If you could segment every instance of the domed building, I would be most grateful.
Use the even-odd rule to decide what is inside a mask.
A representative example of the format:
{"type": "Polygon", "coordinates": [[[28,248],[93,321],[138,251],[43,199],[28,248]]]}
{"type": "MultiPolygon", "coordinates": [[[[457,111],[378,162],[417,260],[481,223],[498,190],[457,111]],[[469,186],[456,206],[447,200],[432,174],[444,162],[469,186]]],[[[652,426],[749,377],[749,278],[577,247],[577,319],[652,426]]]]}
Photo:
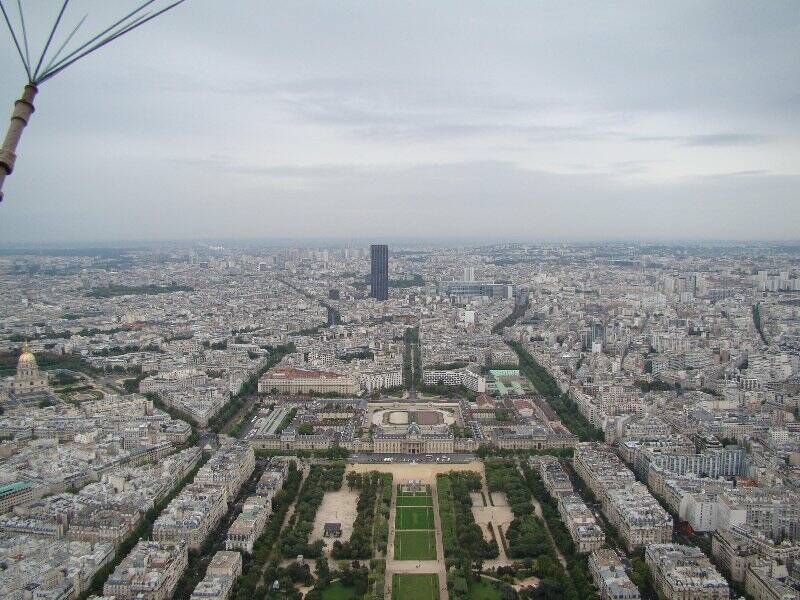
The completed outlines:
{"type": "Polygon", "coordinates": [[[26,342],[23,347],[22,352],[18,360],[17,371],[11,387],[12,396],[22,396],[30,394],[49,394],[50,390],[47,377],[39,372],[38,366],[34,355],[26,342]]]}
{"type": "Polygon", "coordinates": [[[393,453],[414,454],[437,453],[452,453],[454,446],[454,436],[449,426],[427,426],[423,429],[418,422],[412,421],[406,426],[404,431],[398,431],[398,427],[389,427],[375,426],[373,437],[373,452],[378,453],[393,453]]]}
{"type": "Polygon", "coordinates": [[[52,402],[57,400],[50,387],[46,373],[40,373],[36,359],[26,342],[18,360],[16,374],[6,386],[7,393],[2,394],[2,401],[5,407],[11,409],[39,404],[43,399],[52,402]]]}

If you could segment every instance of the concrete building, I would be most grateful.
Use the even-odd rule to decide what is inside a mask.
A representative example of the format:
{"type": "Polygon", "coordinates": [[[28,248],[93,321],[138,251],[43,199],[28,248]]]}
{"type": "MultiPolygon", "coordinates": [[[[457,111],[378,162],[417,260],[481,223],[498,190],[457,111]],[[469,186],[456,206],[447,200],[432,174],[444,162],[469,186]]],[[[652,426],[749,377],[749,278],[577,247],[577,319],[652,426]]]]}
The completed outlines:
{"type": "Polygon", "coordinates": [[[259,379],[258,387],[259,393],[271,393],[275,391],[282,394],[306,394],[315,393],[319,394],[334,393],[351,396],[357,395],[361,389],[358,381],[355,377],[332,372],[311,370],[288,367],[278,367],[270,370],[259,379]]]}
{"type": "Polygon", "coordinates": [[[184,541],[190,550],[198,550],[225,513],[227,509],[227,494],[225,488],[200,485],[194,483],[185,487],[177,497],[173,499],[154,522],[152,532],[153,539],[157,541],[171,542],[184,541]]]}
{"type": "Polygon", "coordinates": [[[592,443],[577,444],[574,461],[575,470],[600,502],[605,515],[620,534],[628,550],[655,543],[664,543],[671,540],[673,527],[672,518],[658,503],[645,486],[635,481],[634,475],[611,450],[608,446],[592,443]]]}
{"type": "Polygon", "coordinates": [[[388,276],[388,245],[373,245],[370,247],[371,259],[371,279],[370,296],[375,299],[380,301],[384,301],[388,300],[389,277],[388,276]]]}
{"type": "Polygon", "coordinates": [[[194,479],[194,484],[210,486],[221,486],[225,488],[227,502],[233,502],[245,481],[251,476],[255,468],[255,454],[252,446],[245,441],[225,441],[221,446],[198,471],[194,479]]]}
{"type": "Polygon", "coordinates": [[[745,583],[745,592],[754,600],[800,600],[800,581],[790,577],[786,566],[769,559],[759,559],[750,563],[746,572],[745,583]]]}
{"type": "Polygon", "coordinates": [[[672,539],[673,525],[672,518],[642,484],[635,483],[622,488],[611,490],[607,493],[608,501],[604,507],[608,519],[616,528],[629,551],[650,544],[666,543],[672,539]]]}
{"type": "Polygon", "coordinates": [[[605,535],[597,523],[594,514],[577,494],[569,494],[558,497],[558,508],[561,518],[568,530],[578,552],[587,553],[601,548],[605,542],[605,535]]]}
{"type": "Polygon", "coordinates": [[[189,600],[228,600],[236,580],[242,571],[242,558],[240,552],[218,551],[213,557],[208,566],[204,579],[197,584],[189,600]]]}
{"type": "Polygon", "coordinates": [[[423,432],[417,423],[410,423],[405,434],[401,433],[387,432],[382,427],[376,427],[373,436],[373,452],[378,453],[396,453],[415,454],[452,453],[454,449],[454,438],[451,431],[433,431],[423,432]]]}
{"type": "Polygon", "coordinates": [[[0,487],[0,513],[3,513],[18,505],[24,504],[34,499],[34,488],[30,483],[24,482],[17,482],[0,487]]]}
{"type": "Polygon", "coordinates": [[[251,496],[243,503],[242,510],[228,530],[226,542],[226,550],[239,550],[251,554],[256,541],[263,531],[269,516],[272,512],[271,499],[265,496],[251,496]]]}
{"type": "Polygon", "coordinates": [[[50,392],[50,387],[48,381],[47,376],[40,373],[34,354],[30,350],[28,343],[26,342],[18,360],[16,375],[11,385],[11,391],[13,396],[20,397],[31,395],[41,394],[50,392]]]}
{"type": "Polygon", "coordinates": [[[637,600],[641,598],[639,590],[628,577],[623,564],[618,555],[612,549],[597,549],[590,554],[588,561],[588,567],[602,600],[637,600]]]}
{"type": "Polygon", "coordinates": [[[669,543],[647,545],[645,552],[645,560],[651,571],[655,588],[663,600],[729,600],[730,590],[727,582],[719,573],[702,551],[695,547],[669,543]]]}
{"type": "Polygon", "coordinates": [[[104,595],[113,596],[118,600],[167,600],[171,598],[179,580],[187,567],[188,559],[188,548],[184,541],[163,543],[165,542],[140,540],[137,544],[116,568],[106,581],[103,588],[104,595]]]}

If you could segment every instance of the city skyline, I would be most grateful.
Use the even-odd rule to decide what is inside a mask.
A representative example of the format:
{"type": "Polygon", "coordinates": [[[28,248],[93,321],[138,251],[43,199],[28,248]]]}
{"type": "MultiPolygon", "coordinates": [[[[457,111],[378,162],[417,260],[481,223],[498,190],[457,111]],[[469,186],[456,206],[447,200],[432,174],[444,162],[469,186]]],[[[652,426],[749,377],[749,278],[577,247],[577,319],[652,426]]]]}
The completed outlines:
{"type": "MultiPolygon", "coordinates": [[[[673,239],[797,239],[800,130],[797,115],[799,59],[793,50],[800,27],[794,4],[746,5],[675,3],[654,7],[617,4],[602,7],[462,4],[362,6],[350,3],[262,6],[242,1],[218,16],[214,8],[195,1],[76,66],[65,78],[46,83],[19,151],[20,159],[0,212],[0,236],[5,242],[266,237],[325,238],[334,222],[338,236],[349,237],[368,227],[379,237],[437,237],[444,222],[458,236],[538,240],[673,239]]],[[[7,39],[0,68],[14,75],[0,81],[0,95],[8,108],[19,95],[23,76],[7,39]]],[[[29,20],[31,31],[46,15],[33,6],[29,20]]]]}
{"type": "Polygon", "coordinates": [[[0,588],[17,596],[131,599],[145,585],[154,600],[222,600],[343,596],[360,600],[466,600],[472,597],[515,600],[723,600],[744,597],[800,600],[800,244],[512,244],[402,247],[376,236],[371,246],[273,246],[241,244],[167,244],[111,249],[0,250],[0,435],[0,588]]]}

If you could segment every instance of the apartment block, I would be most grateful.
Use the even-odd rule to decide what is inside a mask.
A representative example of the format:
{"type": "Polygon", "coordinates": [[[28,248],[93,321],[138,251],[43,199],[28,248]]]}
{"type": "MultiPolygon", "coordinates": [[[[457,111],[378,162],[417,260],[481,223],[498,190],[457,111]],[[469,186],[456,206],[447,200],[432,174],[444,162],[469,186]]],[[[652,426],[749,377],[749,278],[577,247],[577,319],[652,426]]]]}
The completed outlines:
{"type": "Polygon", "coordinates": [[[645,560],[651,571],[655,587],[660,597],[666,600],[729,600],[730,590],[727,582],[701,550],[695,547],[669,543],[657,544],[648,545],[645,551],[645,560]]]}
{"type": "Polygon", "coordinates": [[[227,494],[224,487],[201,485],[194,483],[185,487],[178,496],[171,501],[154,523],[152,535],[154,540],[170,542],[185,541],[190,550],[199,550],[208,535],[217,525],[227,509],[227,494]]]}
{"type": "Polygon", "coordinates": [[[118,600],[167,600],[172,597],[178,582],[187,566],[188,560],[188,547],[184,541],[167,542],[140,540],[134,548],[122,561],[108,578],[103,589],[104,596],[113,596],[118,600]]]}
{"type": "Polygon", "coordinates": [[[264,496],[251,496],[244,503],[241,512],[228,530],[226,542],[226,550],[240,550],[252,554],[254,544],[263,531],[271,511],[271,499],[264,496]]]}
{"type": "Polygon", "coordinates": [[[601,600],[639,600],[641,596],[638,589],[629,578],[620,557],[611,549],[597,549],[590,554],[588,561],[588,567],[594,582],[598,589],[601,600]]]}
{"type": "Polygon", "coordinates": [[[237,577],[242,573],[242,558],[240,552],[218,551],[209,563],[204,579],[197,584],[189,600],[225,600],[229,598],[237,577]]]}
{"type": "Polygon", "coordinates": [[[245,441],[228,441],[223,444],[197,473],[194,479],[194,483],[204,485],[224,486],[228,501],[233,502],[241,487],[252,474],[255,468],[255,454],[252,446],[245,441]]]}

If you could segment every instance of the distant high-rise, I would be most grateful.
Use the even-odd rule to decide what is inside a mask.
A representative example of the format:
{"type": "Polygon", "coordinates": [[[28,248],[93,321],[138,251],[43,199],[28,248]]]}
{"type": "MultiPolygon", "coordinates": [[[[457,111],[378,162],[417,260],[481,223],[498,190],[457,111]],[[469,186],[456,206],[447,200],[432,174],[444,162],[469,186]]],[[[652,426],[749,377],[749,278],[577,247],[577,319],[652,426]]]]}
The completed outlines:
{"type": "Polygon", "coordinates": [[[388,245],[372,245],[370,249],[371,253],[371,297],[381,301],[388,300],[388,245]]]}

